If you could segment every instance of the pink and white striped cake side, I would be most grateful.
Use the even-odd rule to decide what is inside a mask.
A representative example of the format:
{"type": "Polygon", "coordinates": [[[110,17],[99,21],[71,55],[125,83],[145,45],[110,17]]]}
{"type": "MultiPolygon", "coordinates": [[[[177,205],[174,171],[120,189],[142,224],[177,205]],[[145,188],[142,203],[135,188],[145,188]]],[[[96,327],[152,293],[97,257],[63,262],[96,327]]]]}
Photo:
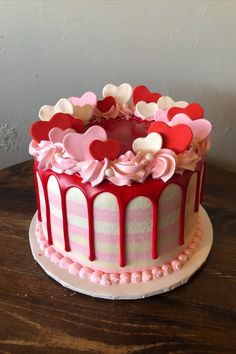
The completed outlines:
{"type": "MultiPolygon", "coordinates": [[[[197,215],[194,211],[194,207],[197,178],[197,173],[193,173],[188,186],[185,213],[185,243],[180,247],[179,242],[180,212],[182,189],[177,185],[171,184],[165,188],[160,197],[158,208],[158,239],[157,243],[158,253],[158,259],[152,260],[152,205],[150,200],[144,197],[137,197],[128,204],[126,214],[126,266],[122,268],[119,265],[119,212],[116,197],[109,193],[102,193],[97,196],[94,202],[94,235],[96,260],[90,262],[88,258],[89,252],[88,219],[86,198],[79,188],[72,187],[67,191],[66,199],[70,252],[64,251],[64,240],[60,191],[56,177],[50,176],[48,183],[48,191],[50,210],[51,227],[53,246],[58,252],[83,266],[107,272],[129,272],[142,271],[168,262],[187,247],[195,231],[197,215]]],[[[45,202],[42,184],[37,173],[41,209],[43,234],[47,237],[45,202]]]]}

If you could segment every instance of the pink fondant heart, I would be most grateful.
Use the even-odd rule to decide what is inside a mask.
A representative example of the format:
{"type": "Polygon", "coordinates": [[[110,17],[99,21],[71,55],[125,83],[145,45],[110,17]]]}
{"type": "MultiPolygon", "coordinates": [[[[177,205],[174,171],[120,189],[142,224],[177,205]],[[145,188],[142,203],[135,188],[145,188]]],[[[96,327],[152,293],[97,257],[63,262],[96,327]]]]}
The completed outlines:
{"type": "Polygon", "coordinates": [[[73,130],[75,129],[69,128],[65,130],[61,129],[57,127],[50,129],[48,136],[49,136],[49,140],[53,143],[62,142],[64,137],[68,134],[70,133],[74,133],[77,131],[73,130]]]}
{"type": "Polygon", "coordinates": [[[189,118],[186,114],[178,114],[172,119],[171,123],[170,121],[171,126],[175,126],[179,124],[184,124],[190,127],[192,131],[193,135],[193,138],[196,138],[200,140],[204,140],[211,133],[212,127],[211,123],[205,119],[201,119],[193,120],[189,118]]]}
{"type": "Polygon", "coordinates": [[[107,136],[106,131],[101,127],[96,125],[91,127],[83,134],[75,133],[71,133],[65,136],[63,140],[64,147],[67,153],[72,157],[78,160],[79,161],[94,160],[94,159],[89,150],[89,147],[91,143],[95,140],[99,140],[103,141],[107,140],[107,136]]]}
{"type": "Polygon", "coordinates": [[[87,92],[82,95],[82,96],[78,98],[79,97],[70,97],[69,99],[73,104],[74,106],[78,106],[83,107],[81,106],[87,105],[87,104],[92,106],[95,107],[97,103],[97,99],[96,95],[92,92],[87,92]]]}

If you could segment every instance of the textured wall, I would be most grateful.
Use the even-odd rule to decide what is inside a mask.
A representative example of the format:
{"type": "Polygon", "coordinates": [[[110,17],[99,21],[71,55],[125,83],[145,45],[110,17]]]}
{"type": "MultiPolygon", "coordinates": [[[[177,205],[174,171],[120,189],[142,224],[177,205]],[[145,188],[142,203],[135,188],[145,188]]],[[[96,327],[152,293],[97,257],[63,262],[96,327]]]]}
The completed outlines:
{"type": "Polygon", "coordinates": [[[212,140],[213,145],[209,158],[213,162],[232,170],[236,170],[236,136],[235,132],[236,92],[235,58],[236,2],[226,1],[30,1],[10,1],[0,0],[0,168],[28,159],[29,127],[37,117],[38,110],[42,104],[53,104],[60,98],[80,94],[92,88],[99,96],[103,86],[109,82],[116,84],[128,82],[134,86],[140,83],[176,98],[200,102],[206,109],[206,115],[215,125],[212,140]]]}

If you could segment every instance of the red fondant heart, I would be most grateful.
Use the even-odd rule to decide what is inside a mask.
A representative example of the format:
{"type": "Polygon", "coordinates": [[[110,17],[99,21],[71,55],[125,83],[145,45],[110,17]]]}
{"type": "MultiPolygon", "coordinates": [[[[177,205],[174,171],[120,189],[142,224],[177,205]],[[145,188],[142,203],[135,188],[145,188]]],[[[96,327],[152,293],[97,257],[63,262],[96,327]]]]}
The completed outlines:
{"type": "Polygon", "coordinates": [[[72,128],[79,132],[81,131],[84,125],[82,121],[78,119],[74,119],[71,115],[62,113],[57,113],[49,120],[51,121],[38,121],[33,123],[30,130],[31,135],[33,139],[39,143],[42,140],[49,140],[48,134],[51,129],[55,127],[57,127],[63,130],[65,130],[69,128],[72,128]]]}
{"type": "Polygon", "coordinates": [[[81,120],[77,118],[76,119],[72,117],[71,118],[71,128],[75,130],[79,133],[83,131],[84,126],[84,122],[81,120]]]}
{"type": "Polygon", "coordinates": [[[158,100],[161,96],[162,95],[158,93],[154,93],[150,92],[146,86],[140,85],[142,86],[138,86],[133,90],[133,94],[132,96],[134,105],[135,105],[140,101],[144,101],[147,103],[153,102],[157,102],[158,100]]]}
{"type": "Polygon", "coordinates": [[[108,96],[103,99],[104,100],[99,100],[97,103],[97,107],[100,112],[103,113],[109,112],[112,107],[116,105],[116,101],[115,101],[114,97],[110,96],[108,96]]]}
{"type": "Polygon", "coordinates": [[[199,119],[204,117],[204,109],[197,103],[192,103],[185,107],[186,108],[174,107],[170,108],[167,113],[168,120],[171,121],[174,116],[178,114],[183,113],[193,120],[199,119]]]}
{"type": "Polygon", "coordinates": [[[115,139],[109,139],[105,141],[98,140],[94,140],[90,145],[89,149],[91,154],[95,159],[99,160],[103,160],[105,158],[109,158],[107,159],[112,160],[116,159],[119,155],[120,151],[120,142],[115,139]]]}
{"type": "Polygon", "coordinates": [[[150,127],[148,131],[148,133],[155,132],[160,133],[163,139],[163,144],[162,148],[168,148],[176,152],[177,154],[182,152],[186,150],[186,149],[190,144],[192,140],[192,130],[188,126],[184,124],[180,124],[172,127],[169,126],[163,122],[154,122],[150,127]]]}

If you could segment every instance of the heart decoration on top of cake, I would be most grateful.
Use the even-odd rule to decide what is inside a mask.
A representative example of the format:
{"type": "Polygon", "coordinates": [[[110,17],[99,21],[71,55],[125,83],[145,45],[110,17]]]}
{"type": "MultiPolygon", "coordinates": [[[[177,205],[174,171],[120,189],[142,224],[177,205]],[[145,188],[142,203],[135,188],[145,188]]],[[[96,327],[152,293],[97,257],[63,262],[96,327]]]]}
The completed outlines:
{"type": "Polygon", "coordinates": [[[112,84],[110,84],[106,85],[103,89],[103,97],[105,98],[109,96],[111,96],[115,98],[119,104],[124,105],[126,105],[130,99],[132,94],[132,88],[129,84],[125,83],[118,86],[118,87],[112,84]]]}
{"type": "Polygon", "coordinates": [[[98,126],[91,126],[84,134],[74,133],[70,133],[64,137],[63,142],[64,147],[67,154],[76,159],[80,162],[83,161],[93,159],[93,157],[90,152],[89,148],[91,144],[94,140],[98,140],[103,141],[107,140],[107,136],[106,132],[102,127],[98,126]]]}
{"type": "Polygon", "coordinates": [[[69,99],[72,103],[75,106],[79,106],[81,107],[85,105],[89,105],[93,107],[95,107],[97,103],[97,99],[96,95],[92,92],[86,92],[80,97],[70,97],[69,99]]]}
{"type": "Polygon", "coordinates": [[[134,141],[132,146],[135,153],[137,153],[140,151],[149,152],[154,153],[160,150],[162,146],[163,142],[162,136],[159,134],[155,132],[151,132],[153,133],[149,133],[145,138],[138,138],[134,141]]]}
{"type": "Polygon", "coordinates": [[[119,156],[120,150],[120,144],[118,140],[114,139],[109,139],[105,141],[97,140],[95,140],[90,144],[89,149],[90,152],[93,157],[98,160],[103,160],[106,158],[110,160],[114,160],[119,156]]]}
{"type": "Polygon", "coordinates": [[[158,108],[165,111],[172,107],[175,107],[184,108],[188,106],[188,103],[185,101],[177,101],[175,102],[171,97],[167,96],[163,96],[158,99],[157,104],[158,108]]]}
{"type": "Polygon", "coordinates": [[[79,97],[59,100],[55,106],[43,106],[39,112],[40,120],[33,123],[31,129],[31,141],[29,150],[36,160],[34,169],[38,211],[38,219],[35,231],[41,251],[55,264],[86,283],[93,282],[95,288],[107,286],[113,288],[125,286],[131,289],[133,283],[137,289],[140,283],[157,282],[160,277],[168,277],[173,272],[181,272],[181,267],[185,267],[198,247],[203,236],[199,207],[204,183],[205,157],[210,145],[209,138],[212,128],[211,123],[203,118],[204,110],[199,104],[178,100],[150,91],[147,87],[140,85],[133,89],[128,83],[119,85],[109,84],[103,88],[103,97],[98,98],[93,92],[87,92],[79,97]]]}
{"type": "Polygon", "coordinates": [[[148,131],[150,135],[150,133],[155,132],[161,135],[163,139],[163,147],[166,148],[173,150],[176,153],[181,153],[186,150],[189,146],[192,140],[193,134],[191,128],[184,124],[180,124],[173,126],[174,127],[169,126],[163,122],[156,122],[152,124],[151,125],[148,131]]]}
{"type": "Polygon", "coordinates": [[[133,91],[133,97],[132,95],[134,105],[136,105],[138,102],[143,101],[147,103],[153,102],[157,103],[158,99],[162,96],[158,93],[154,92],[150,92],[148,88],[146,86],[142,85],[135,87],[133,91]]]}
{"type": "Polygon", "coordinates": [[[66,113],[72,115],[74,114],[74,108],[72,103],[68,99],[62,98],[54,105],[56,106],[45,105],[40,108],[39,112],[39,116],[42,121],[49,121],[52,117],[55,114],[60,112],[61,113],[66,113]]]}
{"type": "Polygon", "coordinates": [[[205,119],[199,119],[193,120],[189,118],[186,114],[177,114],[172,118],[171,122],[171,126],[175,126],[179,124],[184,124],[190,127],[194,136],[192,137],[200,140],[203,140],[207,138],[211,132],[212,128],[212,126],[210,122],[205,119]]]}
{"type": "Polygon", "coordinates": [[[61,130],[65,130],[69,128],[76,130],[77,132],[81,132],[84,126],[84,124],[81,120],[77,119],[74,119],[71,115],[63,113],[57,113],[53,115],[49,121],[37,121],[32,124],[30,132],[33,139],[39,143],[43,140],[49,140],[49,136],[48,135],[51,129],[54,128],[60,128],[61,130]]]}
{"type": "Polygon", "coordinates": [[[192,103],[190,104],[183,108],[184,107],[172,107],[168,110],[167,115],[169,120],[171,121],[175,115],[182,113],[187,115],[187,116],[193,120],[198,119],[200,119],[204,117],[204,111],[202,107],[197,103],[192,103]]]}
{"type": "Polygon", "coordinates": [[[104,100],[99,100],[97,103],[97,109],[102,113],[106,113],[110,111],[110,110],[116,106],[116,102],[114,97],[112,96],[108,96],[103,99],[104,100]]]}

